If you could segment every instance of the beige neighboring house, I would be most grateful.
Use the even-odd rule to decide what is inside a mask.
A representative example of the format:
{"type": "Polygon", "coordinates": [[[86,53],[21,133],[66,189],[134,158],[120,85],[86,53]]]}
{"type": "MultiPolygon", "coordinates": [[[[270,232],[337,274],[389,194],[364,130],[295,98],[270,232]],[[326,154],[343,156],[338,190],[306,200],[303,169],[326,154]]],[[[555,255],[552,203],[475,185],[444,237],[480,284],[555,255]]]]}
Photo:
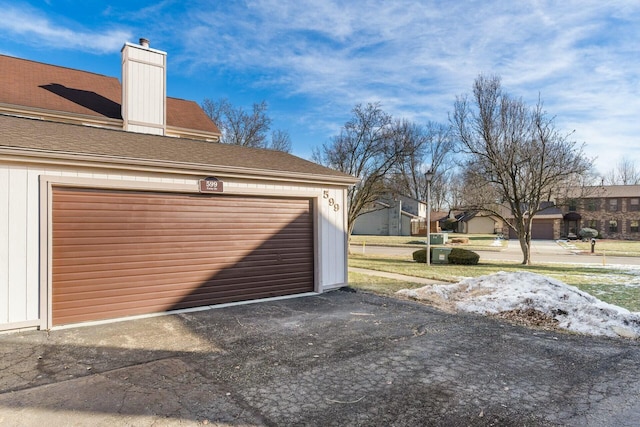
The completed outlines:
{"type": "Polygon", "coordinates": [[[633,240],[640,240],[640,185],[613,185],[611,186],[601,186],[589,187],[582,191],[576,191],[574,197],[569,199],[567,203],[562,207],[563,215],[562,233],[564,237],[575,237],[581,228],[592,228],[598,231],[601,238],[633,240]]]}
{"type": "Polygon", "coordinates": [[[195,102],[166,97],[166,53],[151,48],[145,39],[139,44],[125,43],[122,52],[122,85],[117,78],[0,55],[0,292],[0,330],[47,329],[63,325],[180,310],[202,309],[220,304],[317,293],[347,285],[347,190],[357,179],[283,152],[219,144],[219,130],[195,102]]]}
{"type": "Polygon", "coordinates": [[[457,232],[467,234],[481,234],[502,233],[503,228],[502,224],[502,220],[490,214],[479,211],[472,211],[470,212],[465,212],[456,216],[458,223],[457,232]]]}

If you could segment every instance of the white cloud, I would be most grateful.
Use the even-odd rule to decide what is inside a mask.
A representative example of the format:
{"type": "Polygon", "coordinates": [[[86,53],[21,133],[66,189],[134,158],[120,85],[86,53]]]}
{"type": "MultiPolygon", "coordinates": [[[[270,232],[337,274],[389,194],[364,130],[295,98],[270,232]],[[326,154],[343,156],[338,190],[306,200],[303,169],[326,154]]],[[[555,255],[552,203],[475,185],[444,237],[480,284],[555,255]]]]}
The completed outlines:
{"type": "MultiPolygon", "coordinates": [[[[478,73],[501,74],[506,91],[533,103],[540,93],[548,110],[567,131],[576,129],[575,139],[586,142],[590,151],[604,159],[628,153],[640,155],[629,147],[639,145],[640,123],[636,118],[640,103],[640,3],[624,1],[566,0],[485,1],[405,0],[364,0],[356,2],[304,0],[247,0],[242,2],[166,1],[133,10],[109,8],[104,15],[106,23],[96,32],[71,21],[64,24],[33,9],[4,4],[0,28],[6,35],[36,44],[97,52],[117,51],[131,37],[130,27],[153,39],[154,45],[168,51],[181,73],[233,76],[231,84],[238,84],[241,91],[258,93],[256,102],[267,94],[283,104],[290,98],[305,99],[304,111],[296,111],[296,120],[330,130],[343,124],[354,104],[378,100],[389,113],[419,121],[446,121],[456,95],[469,92],[478,73]]],[[[599,165],[604,169],[610,163],[607,159],[599,165]]]]}
{"type": "Polygon", "coordinates": [[[3,9],[0,21],[0,29],[4,32],[5,37],[20,38],[21,43],[53,47],[61,49],[72,49],[100,53],[106,53],[120,50],[124,41],[131,39],[131,31],[119,29],[110,29],[100,32],[89,30],[76,30],[57,25],[40,12],[28,7],[15,7],[5,3],[0,5],[3,9]]]}

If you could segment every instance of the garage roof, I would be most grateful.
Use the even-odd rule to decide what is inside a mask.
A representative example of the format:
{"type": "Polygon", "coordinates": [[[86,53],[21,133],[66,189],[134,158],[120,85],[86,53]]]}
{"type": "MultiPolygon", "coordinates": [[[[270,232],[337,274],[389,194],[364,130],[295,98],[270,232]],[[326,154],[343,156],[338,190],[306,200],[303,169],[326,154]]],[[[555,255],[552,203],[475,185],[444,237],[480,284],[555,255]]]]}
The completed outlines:
{"type": "Polygon", "coordinates": [[[321,180],[343,184],[352,184],[358,181],[354,177],[325,167],[284,152],[187,139],[151,135],[4,115],[0,115],[0,154],[8,154],[60,160],[79,160],[132,166],[139,165],[195,170],[214,173],[237,173],[245,175],[280,177],[316,181],[321,180]]]}

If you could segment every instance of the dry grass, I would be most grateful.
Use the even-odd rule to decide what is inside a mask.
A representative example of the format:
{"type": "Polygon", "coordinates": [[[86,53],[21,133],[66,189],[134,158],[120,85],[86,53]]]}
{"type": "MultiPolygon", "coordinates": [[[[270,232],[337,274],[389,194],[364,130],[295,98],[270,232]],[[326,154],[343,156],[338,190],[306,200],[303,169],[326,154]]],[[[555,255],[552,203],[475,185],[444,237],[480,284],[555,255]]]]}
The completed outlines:
{"type": "MultiPolygon", "coordinates": [[[[633,256],[635,257],[640,256],[640,241],[611,240],[607,239],[596,239],[595,252],[601,255],[603,254],[613,256],[633,256]]],[[[562,245],[573,245],[578,250],[588,253],[591,251],[591,246],[590,242],[574,241],[570,241],[562,245]]]]}
{"type": "MultiPolygon", "coordinates": [[[[416,263],[403,257],[360,255],[350,255],[349,266],[395,273],[411,276],[426,278],[444,282],[456,282],[466,277],[476,277],[501,271],[529,271],[547,276],[577,287],[607,302],[635,311],[640,311],[640,269],[623,269],[594,266],[559,264],[543,264],[527,266],[518,263],[500,262],[481,262],[477,265],[469,266],[462,266],[446,264],[435,264],[428,267],[423,263],[416,263]]],[[[422,287],[418,284],[388,279],[377,278],[373,276],[350,273],[350,284],[355,287],[390,295],[401,289],[422,287]]]]}

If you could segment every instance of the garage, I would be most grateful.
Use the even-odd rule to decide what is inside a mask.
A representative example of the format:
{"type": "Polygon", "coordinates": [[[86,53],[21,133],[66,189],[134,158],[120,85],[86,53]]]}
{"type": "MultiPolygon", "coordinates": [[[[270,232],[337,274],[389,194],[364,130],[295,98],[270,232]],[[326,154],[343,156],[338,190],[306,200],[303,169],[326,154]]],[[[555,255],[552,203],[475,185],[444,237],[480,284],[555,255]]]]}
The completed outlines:
{"type": "Polygon", "coordinates": [[[43,329],[183,310],[198,310],[229,304],[321,293],[347,285],[347,191],[358,179],[286,153],[182,138],[143,134],[0,115],[0,132],[7,136],[0,145],[0,239],[8,243],[0,251],[0,300],[0,330],[43,329]]]}
{"type": "Polygon", "coordinates": [[[534,221],[532,225],[532,239],[538,239],[551,240],[554,238],[554,234],[553,230],[554,220],[548,220],[544,220],[534,221]]]}
{"type": "MultiPolygon", "coordinates": [[[[554,219],[535,219],[532,224],[532,229],[531,233],[532,239],[545,240],[554,240],[554,219]]],[[[513,239],[517,239],[516,231],[509,227],[509,238],[513,239]]]]}
{"type": "Polygon", "coordinates": [[[314,223],[313,200],[309,198],[272,197],[101,190],[69,187],[52,187],[52,326],[74,323],[279,296],[314,292],[314,223]]]}

